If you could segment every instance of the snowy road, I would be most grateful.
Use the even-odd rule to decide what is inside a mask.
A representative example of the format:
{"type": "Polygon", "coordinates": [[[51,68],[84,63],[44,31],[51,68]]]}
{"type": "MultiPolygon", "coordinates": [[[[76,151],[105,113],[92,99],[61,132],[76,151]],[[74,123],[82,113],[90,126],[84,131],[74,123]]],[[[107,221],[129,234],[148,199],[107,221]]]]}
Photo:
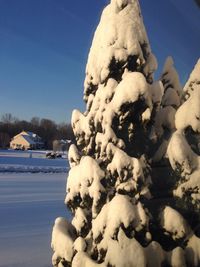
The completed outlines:
{"type": "Polygon", "coordinates": [[[52,253],[50,245],[52,226],[56,217],[60,216],[71,217],[64,204],[66,177],[66,173],[47,174],[41,173],[0,173],[0,267],[51,267],[51,259],[52,253]]]}

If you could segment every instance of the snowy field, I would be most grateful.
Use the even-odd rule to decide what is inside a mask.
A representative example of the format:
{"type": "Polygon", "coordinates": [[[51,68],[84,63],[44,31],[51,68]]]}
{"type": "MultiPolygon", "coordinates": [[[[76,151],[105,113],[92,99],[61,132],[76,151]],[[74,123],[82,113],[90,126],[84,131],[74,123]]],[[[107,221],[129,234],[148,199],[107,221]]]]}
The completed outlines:
{"type": "Polygon", "coordinates": [[[27,152],[0,151],[0,267],[51,267],[51,260],[52,252],[50,247],[51,233],[53,224],[56,217],[60,216],[71,217],[64,204],[66,181],[66,174],[67,166],[66,159],[47,160],[42,152],[33,152],[31,159],[27,152]],[[27,171],[33,170],[32,174],[27,171]],[[39,165],[40,169],[36,169],[39,165]],[[9,166],[11,170],[9,173],[9,166]]]}
{"type": "Polygon", "coordinates": [[[66,155],[64,155],[64,158],[52,159],[46,159],[46,151],[26,151],[4,150],[0,150],[0,172],[35,172],[60,172],[66,172],[68,167],[68,165],[66,159],[66,155]]]}

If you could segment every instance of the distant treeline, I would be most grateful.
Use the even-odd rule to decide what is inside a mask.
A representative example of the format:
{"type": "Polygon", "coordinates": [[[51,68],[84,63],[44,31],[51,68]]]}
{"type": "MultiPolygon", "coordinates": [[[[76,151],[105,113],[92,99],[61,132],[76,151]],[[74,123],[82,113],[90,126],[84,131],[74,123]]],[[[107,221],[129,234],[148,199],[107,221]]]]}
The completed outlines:
{"type": "Polygon", "coordinates": [[[49,119],[34,117],[29,121],[21,120],[15,117],[11,114],[4,114],[0,119],[0,148],[4,148],[9,147],[9,143],[12,138],[17,134],[24,130],[25,131],[29,131],[33,132],[37,134],[42,138],[45,143],[45,148],[50,149],[52,149],[52,144],[54,140],[59,139],[57,140],[64,139],[69,139],[73,141],[74,137],[72,129],[70,124],[64,123],[60,123],[58,124],[53,121],[49,119]]]}

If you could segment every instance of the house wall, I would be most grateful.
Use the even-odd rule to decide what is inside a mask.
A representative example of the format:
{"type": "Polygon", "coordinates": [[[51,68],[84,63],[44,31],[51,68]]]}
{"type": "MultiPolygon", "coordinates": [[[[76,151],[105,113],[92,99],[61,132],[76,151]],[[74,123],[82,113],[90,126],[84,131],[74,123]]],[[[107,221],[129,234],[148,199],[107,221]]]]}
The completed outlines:
{"type": "Polygon", "coordinates": [[[20,149],[25,148],[23,149],[28,149],[30,148],[30,144],[22,137],[24,136],[17,135],[10,143],[10,148],[14,149],[18,148],[20,149]]]}

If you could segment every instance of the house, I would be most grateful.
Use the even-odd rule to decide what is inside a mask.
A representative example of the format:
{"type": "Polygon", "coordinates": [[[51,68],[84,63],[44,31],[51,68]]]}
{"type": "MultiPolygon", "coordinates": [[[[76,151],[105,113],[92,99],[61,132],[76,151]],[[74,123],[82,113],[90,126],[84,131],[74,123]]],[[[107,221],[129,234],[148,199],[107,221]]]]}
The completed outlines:
{"type": "Polygon", "coordinates": [[[44,147],[44,143],[41,138],[37,134],[27,131],[22,131],[22,132],[13,137],[10,143],[10,148],[15,149],[20,149],[24,150],[33,149],[40,149],[44,147]]]}

